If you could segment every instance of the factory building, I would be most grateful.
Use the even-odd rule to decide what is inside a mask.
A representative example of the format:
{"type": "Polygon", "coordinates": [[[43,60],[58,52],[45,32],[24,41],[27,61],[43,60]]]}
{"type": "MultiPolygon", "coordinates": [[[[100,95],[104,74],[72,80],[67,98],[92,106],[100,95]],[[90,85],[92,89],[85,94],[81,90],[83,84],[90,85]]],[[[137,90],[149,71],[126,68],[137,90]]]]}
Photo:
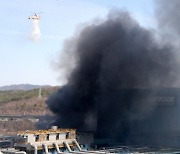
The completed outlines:
{"type": "Polygon", "coordinates": [[[29,130],[18,132],[17,136],[13,137],[12,136],[13,145],[12,147],[4,148],[0,149],[1,153],[6,154],[34,154],[43,153],[47,154],[55,152],[58,153],[82,153],[80,154],[87,153],[98,153],[103,154],[106,152],[94,151],[87,151],[87,149],[82,149],[77,140],[76,139],[76,130],[74,129],[61,129],[56,126],[52,126],[52,128],[47,130],[29,130]]]}
{"type": "Polygon", "coordinates": [[[162,146],[175,147],[179,148],[180,146],[179,142],[180,140],[180,89],[178,88],[165,88],[167,89],[163,89],[157,90],[152,93],[149,92],[149,95],[146,96],[145,100],[147,103],[147,110],[146,108],[147,113],[139,120],[140,119],[137,119],[132,122],[131,131],[131,136],[132,134],[131,140],[136,143],[141,143],[155,145],[162,146]]]}
{"type": "Polygon", "coordinates": [[[107,95],[111,96],[112,102],[118,102],[113,106],[109,106],[109,111],[105,113],[109,116],[101,116],[102,111],[99,108],[99,113],[97,138],[114,138],[118,140],[118,143],[122,143],[126,145],[151,145],[160,146],[173,147],[180,148],[180,88],[154,88],[152,89],[124,89],[113,91],[107,95]],[[109,117],[112,117],[109,122],[109,117]],[[123,104],[121,106],[118,104],[123,104]],[[123,110],[120,109],[123,108],[123,110]]]}
{"type": "Polygon", "coordinates": [[[74,143],[76,140],[76,130],[74,129],[59,129],[55,126],[48,130],[47,130],[25,131],[19,132],[17,136],[17,138],[15,138],[15,142],[14,146],[15,148],[20,150],[25,151],[28,153],[33,153],[37,154],[37,151],[45,151],[45,153],[46,153],[50,152],[47,150],[53,149],[55,148],[59,153],[60,151],[59,147],[60,148],[62,149],[65,148],[65,144],[68,148],[74,148],[74,143]]]}

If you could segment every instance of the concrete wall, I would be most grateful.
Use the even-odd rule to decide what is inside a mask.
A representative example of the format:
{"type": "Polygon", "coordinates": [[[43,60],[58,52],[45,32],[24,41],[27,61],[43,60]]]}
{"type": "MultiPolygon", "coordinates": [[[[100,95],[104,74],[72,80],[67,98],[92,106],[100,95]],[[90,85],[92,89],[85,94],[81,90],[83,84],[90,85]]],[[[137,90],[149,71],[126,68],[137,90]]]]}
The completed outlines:
{"type": "Polygon", "coordinates": [[[33,134],[28,134],[28,136],[27,140],[28,138],[27,142],[35,142],[35,135],[33,134]]]}
{"type": "Polygon", "coordinates": [[[59,139],[66,139],[66,134],[65,133],[61,133],[60,135],[59,133],[59,139]]]}

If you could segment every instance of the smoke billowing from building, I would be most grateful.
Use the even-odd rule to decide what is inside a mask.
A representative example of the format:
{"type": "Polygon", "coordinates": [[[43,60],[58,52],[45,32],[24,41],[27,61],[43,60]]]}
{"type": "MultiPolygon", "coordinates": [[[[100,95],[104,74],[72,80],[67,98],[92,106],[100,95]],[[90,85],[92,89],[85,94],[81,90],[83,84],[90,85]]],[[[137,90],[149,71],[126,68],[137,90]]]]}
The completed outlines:
{"type": "MultiPolygon", "coordinates": [[[[146,118],[153,109],[152,104],[148,101],[141,101],[136,98],[144,94],[132,89],[149,89],[175,87],[179,77],[179,65],[176,48],[173,47],[171,42],[166,43],[168,44],[160,43],[155,39],[154,34],[149,30],[141,26],[130,16],[128,12],[124,12],[113,10],[108,13],[107,19],[97,23],[92,23],[83,28],[79,33],[79,34],[66,43],[63,52],[66,53],[66,60],[73,59],[74,63],[73,68],[69,74],[66,85],[65,85],[56,93],[48,98],[47,103],[49,107],[58,117],[56,124],[62,127],[76,128],[79,130],[96,130],[97,136],[112,137],[121,138],[122,140],[126,138],[131,130],[132,122],[134,120],[140,120],[146,118]]],[[[179,0],[174,0],[179,4],[180,4],[179,0]]],[[[159,20],[165,20],[161,16],[159,20]]],[[[160,2],[165,0],[157,0],[160,2]]],[[[150,93],[154,93],[152,89],[150,93]]]]}

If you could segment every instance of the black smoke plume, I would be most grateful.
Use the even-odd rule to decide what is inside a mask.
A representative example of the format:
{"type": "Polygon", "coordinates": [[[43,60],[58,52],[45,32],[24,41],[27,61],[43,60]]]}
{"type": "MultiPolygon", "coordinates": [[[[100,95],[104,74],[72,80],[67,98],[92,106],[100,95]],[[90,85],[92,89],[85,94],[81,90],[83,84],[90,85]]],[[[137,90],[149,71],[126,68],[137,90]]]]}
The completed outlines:
{"type": "Polygon", "coordinates": [[[60,88],[58,92],[48,98],[47,103],[49,107],[58,117],[56,124],[62,127],[66,127],[75,128],[79,130],[95,130],[97,137],[109,137],[118,138],[124,141],[127,139],[131,131],[132,121],[142,119],[148,115],[151,104],[147,101],[143,102],[136,98],[140,96],[144,97],[142,93],[135,89],[148,89],[169,87],[173,87],[178,78],[177,71],[177,66],[178,62],[176,58],[176,53],[174,49],[170,44],[163,45],[156,40],[153,33],[149,30],[141,26],[130,16],[128,12],[123,12],[115,10],[111,10],[106,19],[98,22],[86,25],[71,41],[67,42],[63,52],[67,54],[70,58],[68,59],[74,61],[73,68],[68,77],[67,84],[60,88]]]}
{"type": "Polygon", "coordinates": [[[180,11],[179,9],[180,5],[180,1],[178,0],[170,0],[172,1],[166,0],[156,0],[157,3],[156,8],[156,16],[160,29],[161,27],[161,32],[163,29],[163,32],[167,33],[172,37],[176,37],[180,35],[179,20],[180,22],[180,11]]]}

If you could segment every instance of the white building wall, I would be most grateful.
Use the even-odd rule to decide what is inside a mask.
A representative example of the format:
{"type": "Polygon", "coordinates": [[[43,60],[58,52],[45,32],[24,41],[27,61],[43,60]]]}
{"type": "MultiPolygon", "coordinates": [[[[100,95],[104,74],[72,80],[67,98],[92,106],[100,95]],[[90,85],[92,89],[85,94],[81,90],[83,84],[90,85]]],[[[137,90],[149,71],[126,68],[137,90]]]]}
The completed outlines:
{"type": "Polygon", "coordinates": [[[35,142],[35,138],[34,134],[28,134],[28,142],[35,142]]]}
{"type": "Polygon", "coordinates": [[[56,134],[50,134],[49,137],[49,141],[55,141],[56,139],[56,134]]]}
{"type": "Polygon", "coordinates": [[[66,139],[66,133],[62,133],[60,134],[59,135],[59,139],[61,140],[62,139],[66,139]]]}

